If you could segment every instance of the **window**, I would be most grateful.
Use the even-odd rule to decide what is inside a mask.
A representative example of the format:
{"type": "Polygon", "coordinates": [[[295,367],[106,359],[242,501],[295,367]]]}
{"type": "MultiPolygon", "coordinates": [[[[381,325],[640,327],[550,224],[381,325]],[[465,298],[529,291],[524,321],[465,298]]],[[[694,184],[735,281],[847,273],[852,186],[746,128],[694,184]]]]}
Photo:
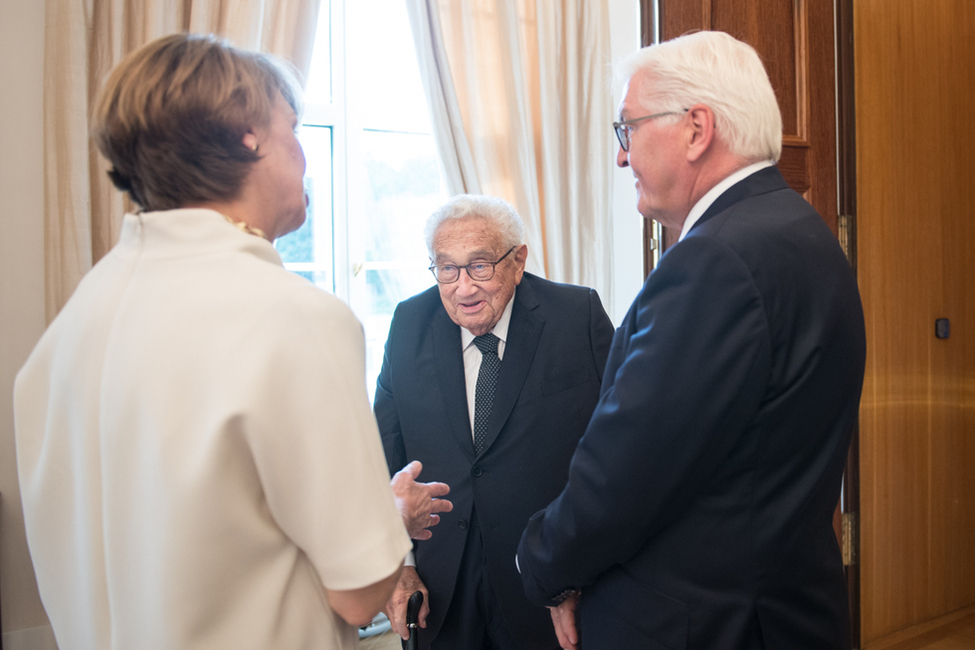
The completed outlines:
{"type": "Polygon", "coordinates": [[[307,158],[306,187],[310,200],[307,221],[299,230],[279,239],[275,244],[286,267],[347,302],[363,324],[366,336],[367,384],[372,398],[393,310],[400,301],[434,284],[423,235],[425,220],[447,198],[418,67],[404,0],[323,0],[305,98],[306,104],[299,136],[307,158]]]}

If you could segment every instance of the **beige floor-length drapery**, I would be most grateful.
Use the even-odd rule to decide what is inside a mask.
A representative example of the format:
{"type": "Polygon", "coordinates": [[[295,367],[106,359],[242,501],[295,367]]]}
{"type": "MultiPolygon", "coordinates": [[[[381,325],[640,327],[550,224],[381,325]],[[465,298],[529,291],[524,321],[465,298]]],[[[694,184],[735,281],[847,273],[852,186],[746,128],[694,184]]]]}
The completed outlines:
{"type": "Polygon", "coordinates": [[[421,71],[432,110],[435,133],[451,194],[468,192],[498,195],[510,201],[524,218],[530,253],[528,268],[554,280],[593,286],[606,300],[611,296],[612,242],[609,216],[614,145],[608,10],[605,3],[588,0],[407,0],[421,71]]]}
{"type": "Polygon", "coordinates": [[[112,186],[106,174],[107,167],[89,136],[89,112],[104,79],[125,54],[160,36],[177,32],[216,33],[241,47],[273,53],[290,60],[303,73],[308,72],[320,0],[46,0],[44,84],[45,276],[47,321],[51,321],[71,295],[83,275],[116,243],[124,210],[122,195],[112,186]]]}

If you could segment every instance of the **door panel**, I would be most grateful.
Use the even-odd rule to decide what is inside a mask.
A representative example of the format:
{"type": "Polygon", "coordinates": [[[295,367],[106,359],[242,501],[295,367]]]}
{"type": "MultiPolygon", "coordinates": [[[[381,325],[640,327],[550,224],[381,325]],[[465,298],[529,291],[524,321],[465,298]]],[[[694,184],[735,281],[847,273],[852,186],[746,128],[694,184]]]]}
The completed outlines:
{"type": "MultiPolygon", "coordinates": [[[[815,207],[835,234],[838,230],[837,207],[833,2],[823,0],[659,0],[660,32],[663,40],[668,40],[690,31],[703,29],[724,31],[754,47],[763,59],[782,112],[784,132],[783,151],[779,166],[788,183],[815,207]]],[[[665,228],[664,243],[665,248],[676,241],[680,231],[665,228]]],[[[652,15],[652,0],[643,0],[645,16],[652,15]]]]}

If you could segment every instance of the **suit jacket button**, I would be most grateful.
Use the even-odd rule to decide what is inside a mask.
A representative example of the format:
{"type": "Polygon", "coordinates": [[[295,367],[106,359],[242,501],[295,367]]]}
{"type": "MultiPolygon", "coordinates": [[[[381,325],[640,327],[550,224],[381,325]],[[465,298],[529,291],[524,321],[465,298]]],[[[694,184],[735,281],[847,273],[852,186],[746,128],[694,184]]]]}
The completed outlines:
{"type": "Polygon", "coordinates": [[[480,477],[483,473],[483,471],[481,467],[477,465],[474,465],[471,471],[472,476],[476,477],[480,477]]]}
{"type": "Polygon", "coordinates": [[[466,530],[468,526],[468,524],[466,520],[459,520],[458,523],[458,527],[462,530],[466,530]]]}

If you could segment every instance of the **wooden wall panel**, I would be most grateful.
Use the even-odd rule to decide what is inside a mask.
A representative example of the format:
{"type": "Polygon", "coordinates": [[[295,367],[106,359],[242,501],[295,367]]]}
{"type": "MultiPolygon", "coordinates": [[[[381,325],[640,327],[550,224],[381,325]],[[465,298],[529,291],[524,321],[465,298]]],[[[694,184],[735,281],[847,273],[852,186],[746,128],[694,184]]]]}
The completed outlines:
{"type": "Polygon", "coordinates": [[[853,4],[856,94],[857,213],[858,271],[867,322],[868,354],[860,423],[861,583],[862,638],[866,648],[884,636],[975,603],[975,131],[971,116],[975,101],[975,5],[969,0],[858,0],[853,4]],[[951,318],[951,338],[935,339],[935,318],[951,318]]]}

